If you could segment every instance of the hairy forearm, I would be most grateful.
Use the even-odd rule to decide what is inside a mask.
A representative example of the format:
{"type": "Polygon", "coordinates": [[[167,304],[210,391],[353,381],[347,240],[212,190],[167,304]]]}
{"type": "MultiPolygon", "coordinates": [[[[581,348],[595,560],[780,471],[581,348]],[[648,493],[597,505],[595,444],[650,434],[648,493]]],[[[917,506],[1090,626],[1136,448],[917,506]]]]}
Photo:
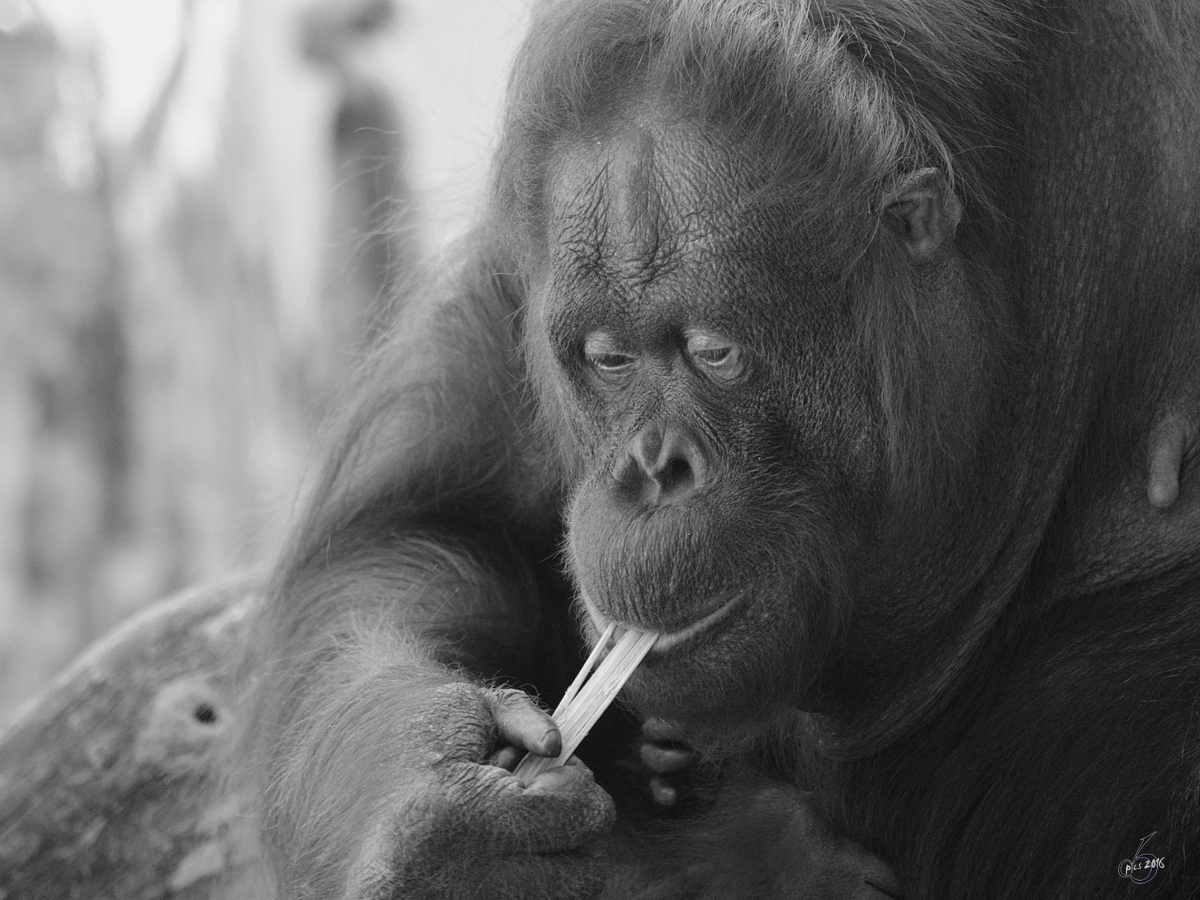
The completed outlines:
{"type": "Polygon", "coordinates": [[[259,770],[266,786],[262,811],[270,841],[301,885],[326,885],[317,894],[333,893],[341,872],[371,835],[363,832],[386,820],[385,810],[402,807],[409,779],[436,761],[437,747],[421,736],[422,720],[472,715],[459,690],[478,672],[494,673],[520,666],[538,631],[538,597],[526,564],[505,542],[423,532],[396,535],[331,564],[316,560],[275,594],[261,626],[272,635],[256,717],[259,770]]]}
{"type": "Polygon", "coordinates": [[[421,649],[425,657],[494,673],[520,666],[532,653],[541,617],[541,600],[534,571],[521,549],[503,536],[424,528],[379,535],[355,548],[352,537],[332,541],[329,553],[316,554],[295,568],[278,588],[266,616],[275,658],[290,660],[302,670],[294,675],[307,683],[326,658],[392,634],[421,649]]]}
{"type": "Polygon", "coordinates": [[[262,811],[267,834],[292,881],[319,896],[338,896],[347,866],[390,807],[401,805],[409,780],[433,762],[430,748],[419,740],[419,723],[423,716],[438,715],[438,704],[448,702],[447,692],[463,677],[425,658],[420,648],[400,641],[381,639],[349,649],[322,668],[319,678],[304,686],[303,696],[293,698],[295,717],[278,735],[265,760],[268,783],[262,811]]]}

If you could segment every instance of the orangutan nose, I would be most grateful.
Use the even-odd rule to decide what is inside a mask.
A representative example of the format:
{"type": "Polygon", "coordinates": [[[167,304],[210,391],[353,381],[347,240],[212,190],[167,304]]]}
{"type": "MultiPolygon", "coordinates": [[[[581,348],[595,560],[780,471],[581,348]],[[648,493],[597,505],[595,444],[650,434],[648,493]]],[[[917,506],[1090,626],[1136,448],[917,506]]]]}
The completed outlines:
{"type": "Polygon", "coordinates": [[[620,481],[634,491],[640,502],[648,506],[662,506],[684,502],[704,485],[707,476],[708,460],[705,446],[694,433],[676,424],[651,423],[641,428],[629,443],[620,481]]]}

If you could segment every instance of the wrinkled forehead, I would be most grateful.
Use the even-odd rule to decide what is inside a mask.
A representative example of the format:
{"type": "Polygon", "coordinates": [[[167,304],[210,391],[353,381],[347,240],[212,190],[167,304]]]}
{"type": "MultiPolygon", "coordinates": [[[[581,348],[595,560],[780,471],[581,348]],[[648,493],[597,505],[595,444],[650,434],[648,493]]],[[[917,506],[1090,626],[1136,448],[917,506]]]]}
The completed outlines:
{"type": "Polygon", "coordinates": [[[552,159],[547,195],[546,227],[553,266],[631,282],[647,281],[683,265],[690,259],[714,260],[730,255],[753,232],[763,230],[763,211],[757,202],[764,186],[748,158],[733,147],[720,143],[700,129],[683,124],[640,124],[628,125],[561,146],[552,159]]]}
{"type": "Polygon", "coordinates": [[[628,328],[645,335],[694,325],[736,336],[764,328],[795,302],[822,303],[837,294],[846,256],[832,251],[828,225],[808,218],[801,182],[787,182],[790,173],[777,172],[753,149],[687,120],[639,122],[631,116],[597,134],[563,140],[551,154],[543,190],[541,265],[535,262],[532,302],[553,334],[591,325],[628,328]]]}

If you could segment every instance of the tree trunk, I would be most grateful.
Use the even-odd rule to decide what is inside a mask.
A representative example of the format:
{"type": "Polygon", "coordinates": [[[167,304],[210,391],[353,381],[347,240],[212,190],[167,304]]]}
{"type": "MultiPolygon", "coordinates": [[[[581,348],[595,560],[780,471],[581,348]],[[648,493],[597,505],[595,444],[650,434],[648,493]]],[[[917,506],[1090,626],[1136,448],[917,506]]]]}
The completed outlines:
{"type": "Polygon", "coordinates": [[[258,581],[242,578],[216,586],[187,592],[149,608],[89,650],[43,694],[24,706],[0,733],[0,898],[149,900],[153,898],[211,898],[233,900],[263,896],[257,834],[245,797],[223,783],[221,762],[228,739],[236,730],[237,707],[242,691],[234,676],[251,609],[259,597],[258,581]]]}

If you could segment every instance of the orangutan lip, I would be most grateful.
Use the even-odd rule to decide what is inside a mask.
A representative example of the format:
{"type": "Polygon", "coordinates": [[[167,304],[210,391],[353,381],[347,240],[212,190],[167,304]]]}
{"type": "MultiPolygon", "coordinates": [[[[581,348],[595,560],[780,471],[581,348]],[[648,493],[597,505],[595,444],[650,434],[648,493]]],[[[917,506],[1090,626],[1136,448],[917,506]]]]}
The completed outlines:
{"type": "MultiPolygon", "coordinates": [[[[717,609],[695,622],[677,631],[660,633],[648,655],[654,656],[666,653],[689,640],[707,631],[731,612],[742,599],[742,595],[737,595],[717,609]]],[[[584,597],[584,605],[588,614],[597,630],[602,633],[612,620],[598,611],[588,598],[584,597]]],[[[618,622],[618,629],[622,626],[641,631],[647,630],[641,625],[618,622]]]]}

